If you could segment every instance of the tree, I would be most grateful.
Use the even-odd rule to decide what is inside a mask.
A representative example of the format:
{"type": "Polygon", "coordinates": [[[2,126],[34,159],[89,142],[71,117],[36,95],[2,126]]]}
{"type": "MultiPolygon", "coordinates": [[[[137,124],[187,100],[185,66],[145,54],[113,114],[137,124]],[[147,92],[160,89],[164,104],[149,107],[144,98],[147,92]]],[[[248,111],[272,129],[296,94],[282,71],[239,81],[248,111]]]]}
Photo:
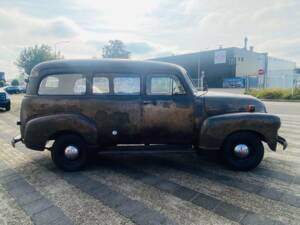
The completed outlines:
{"type": "Polygon", "coordinates": [[[5,81],[4,80],[0,80],[0,88],[3,87],[4,87],[5,83],[5,81]]]}
{"type": "MultiPolygon", "coordinates": [[[[52,60],[56,58],[57,58],[53,52],[52,54],[51,47],[43,44],[39,46],[37,44],[33,47],[24,48],[20,53],[19,57],[15,63],[18,67],[20,69],[21,73],[26,73],[24,74],[30,75],[31,71],[35,65],[48,60],[52,60]]],[[[59,58],[61,57],[59,54],[59,58]]]]}
{"type": "Polygon", "coordinates": [[[11,82],[11,85],[14,86],[18,86],[19,85],[19,81],[17,79],[13,79],[11,82]]]}
{"type": "Polygon", "coordinates": [[[130,52],[126,50],[126,47],[124,43],[120,40],[110,40],[108,44],[103,47],[102,57],[105,58],[121,58],[126,59],[130,58],[130,52]]]}

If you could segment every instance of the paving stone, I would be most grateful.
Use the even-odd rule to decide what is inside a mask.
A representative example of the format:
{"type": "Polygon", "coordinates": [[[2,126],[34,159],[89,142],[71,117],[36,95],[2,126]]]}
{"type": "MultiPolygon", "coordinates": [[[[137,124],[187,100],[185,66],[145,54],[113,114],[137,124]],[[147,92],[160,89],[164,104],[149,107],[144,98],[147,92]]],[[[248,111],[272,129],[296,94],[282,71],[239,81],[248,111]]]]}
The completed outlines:
{"type": "Polygon", "coordinates": [[[159,188],[159,189],[167,192],[173,194],[171,193],[175,193],[178,189],[179,190],[181,186],[175,183],[168,181],[161,181],[157,183],[156,182],[155,187],[159,188]]]}
{"type": "Polygon", "coordinates": [[[65,217],[61,217],[57,219],[56,220],[49,223],[49,225],[72,225],[74,224],[69,218],[65,217]]]}
{"type": "Polygon", "coordinates": [[[141,203],[137,201],[133,200],[130,199],[116,207],[116,210],[122,215],[128,218],[130,218],[144,210],[146,210],[146,207],[141,203]]]}
{"type": "Polygon", "coordinates": [[[55,206],[53,206],[33,215],[32,218],[35,224],[38,225],[43,225],[48,224],[57,220],[60,218],[65,217],[64,213],[57,207],[55,206]]]}
{"type": "Polygon", "coordinates": [[[241,208],[227,203],[223,202],[217,206],[213,211],[219,215],[220,215],[228,219],[238,222],[242,220],[245,216],[247,213],[247,211],[241,208]]]}
{"type": "Polygon", "coordinates": [[[17,186],[13,186],[15,187],[8,189],[10,188],[6,188],[10,195],[11,195],[15,198],[18,198],[22,196],[35,191],[35,190],[32,186],[27,183],[22,184],[24,185],[17,186]]]}
{"type": "Polygon", "coordinates": [[[206,209],[211,210],[218,206],[218,205],[222,202],[218,200],[209,196],[205,195],[201,193],[200,193],[192,200],[192,204],[193,203],[201,207],[206,209]]]}
{"type": "Polygon", "coordinates": [[[86,182],[80,183],[77,184],[77,188],[78,188],[83,191],[85,192],[89,192],[89,190],[92,190],[100,187],[99,182],[95,181],[91,179],[87,179],[87,180],[84,181],[86,182]]]}
{"type": "Polygon", "coordinates": [[[147,209],[136,215],[132,217],[133,222],[134,222],[140,225],[156,225],[165,224],[163,225],[169,224],[173,224],[175,225],[176,223],[167,219],[166,217],[161,214],[160,214],[153,210],[147,209]]]}
{"type": "Polygon", "coordinates": [[[249,213],[251,214],[248,214],[242,219],[241,224],[246,225],[278,225],[283,224],[278,221],[274,221],[266,217],[261,215],[255,214],[249,213]]]}
{"type": "Polygon", "coordinates": [[[43,198],[35,201],[22,206],[23,210],[29,215],[32,216],[32,215],[42,211],[54,205],[47,199],[43,198]]]}
{"type": "Polygon", "coordinates": [[[101,186],[99,187],[88,191],[88,194],[99,200],[100,199],[104,196],[110,193],[111,192],[113,191],[109,188],[105,186],[101,186]]]}
{"type": "Polygon", "coordinates": [[[5,176],[1,177],[0,180],[0,184],[1,184],[3,185],[15,180],[22,179],[23,179],[19,174],[15,173],[5,176]]]}
{"type": "Polygon", "coordinates": [[[114,191],[111,192],[107,194],[102,196],[100,200],[103,203],[108,206],[112,208],[115,208],[120,205],[124,203],[128,200],[128,197],[126,197],[123,195],[114,191]]]}
{"type": "Polygon", "coordinates": [[[285,193],[280,200],[281,201],[285,203],[289,204],[298,208],[300,208],[300,197],[298,196],[292,195],[288,193],[285,193]]]}
{"type": "Polygon", "coordinates": [[[19,198],[16,198],[17,203],[21,206],[27,204],[28,204],[44,197],[38,192],[36,191],[32,192],[31,192],[18,197],[19,198]]]}
{"type": "Polygon", "coordinates": [[[182,186],[183,187],[181,187],[173,193],[173,195],[179,198],[184,200],[189,201],[195,197],[195,196],[199,193],[195,191],[182,186]]]}
{"type": "Polygon", "coordinates": [[[278,191],[274,189],[266,188],[261,189],[258,193],[258,195],[263,196],[263,197],[278,201],[280,200],[280,199],[283,195],[283,193],[278,191]]]}
{"type": "Polygon", "coordinates": [[[161,182],[161,180],[154,176],[149,176],[147,175],[138,180],[146,184],[151,185],[155,185],[160,182],[161,182]]]}
{"type": "Polygon", "coordinates": [[[16,172],[11,169],[4,168],[4,169],[0,171],[0,179],[5,176],[12,175],[12,174],[16,174],[16,172]]]}

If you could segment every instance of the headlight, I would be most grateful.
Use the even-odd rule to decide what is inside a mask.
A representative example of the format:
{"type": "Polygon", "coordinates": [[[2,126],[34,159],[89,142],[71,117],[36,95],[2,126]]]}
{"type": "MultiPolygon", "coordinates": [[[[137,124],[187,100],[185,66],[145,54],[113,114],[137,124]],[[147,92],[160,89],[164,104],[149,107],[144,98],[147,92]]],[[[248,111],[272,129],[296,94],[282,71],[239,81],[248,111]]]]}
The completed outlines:
{"type": "Polygon", "coordinates": [[[6,97],[6,99],[10,100],[8,99],[10,99],[10,95],[6,92],[5,91],[6,97]]]}

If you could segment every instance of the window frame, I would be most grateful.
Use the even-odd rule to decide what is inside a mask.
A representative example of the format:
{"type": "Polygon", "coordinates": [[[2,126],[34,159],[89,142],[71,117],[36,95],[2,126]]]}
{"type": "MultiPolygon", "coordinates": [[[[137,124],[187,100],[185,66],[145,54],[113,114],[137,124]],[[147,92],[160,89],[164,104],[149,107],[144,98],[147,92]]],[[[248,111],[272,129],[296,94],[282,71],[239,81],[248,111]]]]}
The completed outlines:
{"type": "Polygon", "coordinates": [[[142,76],[140,74],[128,73],[129,74],[123,73],[125,74],[119,73],[121,74],[113,74],[115,75],[111,77],[111,85],[112,89],[111,91],[112,95],[117,96],[141,96],[143,91],[142,87],[142,76]],[[139,78],[139,93],[137,94],[128,94],[130,93],[121,94],[115,93],[115,84],[114,82],[116,78],[139,78]]]}
{"type": "Polygon", "coordinates": [[[86,73],[76,72],[65,72],[61,73],[57,72],[59,73],[48,73],[44,75],[40,78],[38,83],[36,92],[38,96],[75,96],[77,97],[81,96],[85,96],[88,94],[88,90],[89,86],[88,77],[86,73]],[[81,79],[84,78],[85,80],[85,92],[81,94],[40,94],[40,88],[43,81],[43,80],[49,78],[47,77],[56,76],[62,76],[65,75],[69,75],[67,76],[76,75],[80,75],[82,76],[81,79]]]}
{"type": "Polygon", "coordinates": [[[153,74],[147,74],[146,79],[145,86],[146,84],[145,90],[145,94],[148,96],[167,96],[171,97],[178,96],[186,96],[188,93],[184,84],[181,79],[177,76],[173,74],[161,73],[157,73],[153,74]],[[185,93],[181,94],[173,94],[173,92],[172,90],[172,94],[152,94],[151,91],[151,79],[154,77],[170,77],[172,79],[177,79],[180,83],[183,88],[185,93]]]}

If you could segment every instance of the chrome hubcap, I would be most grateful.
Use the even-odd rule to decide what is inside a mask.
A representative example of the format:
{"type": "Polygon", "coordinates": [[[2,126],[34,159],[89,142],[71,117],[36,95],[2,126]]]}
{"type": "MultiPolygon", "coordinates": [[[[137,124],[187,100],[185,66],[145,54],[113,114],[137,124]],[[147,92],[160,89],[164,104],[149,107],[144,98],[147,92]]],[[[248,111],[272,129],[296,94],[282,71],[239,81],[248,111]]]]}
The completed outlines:
{"type": "Polygon", "coordinates": [[[70,160],[76,160],[74,159],[78,158],[79,152],[78,148],[74,146],[70,145],[71,146],[67,146],[64,151],[65,157],[70,160]]]}
{"type": "Polygon", "coordinates": [[[235,155],[240,158],[244,158],[248,156],[249,154],[249,149],[247,145],[243,144],[238,144],[240,145],[235,146],[234,151],[235,155]]]}

